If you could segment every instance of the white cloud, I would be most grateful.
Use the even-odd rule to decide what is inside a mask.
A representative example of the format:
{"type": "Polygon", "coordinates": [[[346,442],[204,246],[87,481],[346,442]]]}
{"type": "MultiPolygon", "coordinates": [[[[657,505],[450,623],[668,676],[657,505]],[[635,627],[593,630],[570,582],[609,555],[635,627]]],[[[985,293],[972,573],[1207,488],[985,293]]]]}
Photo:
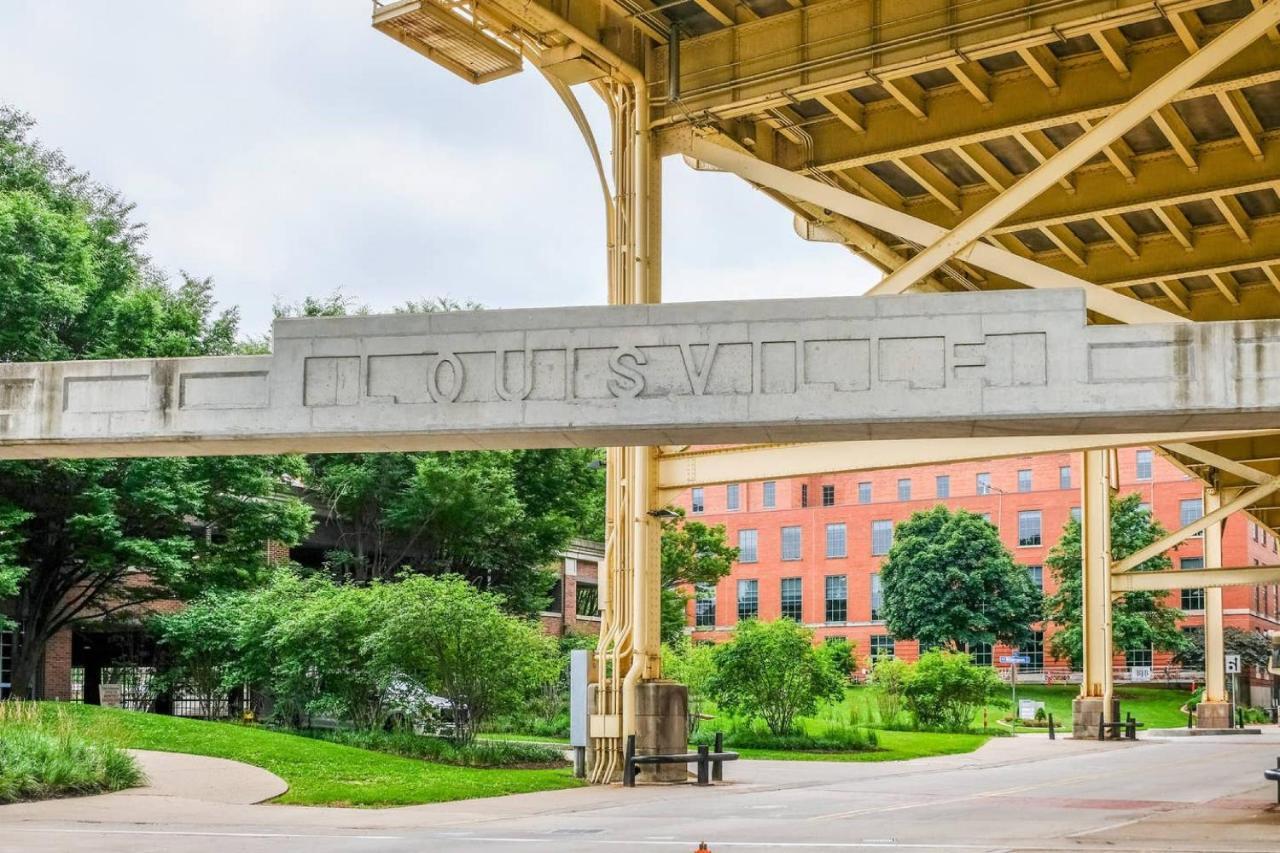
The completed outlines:
{"type": "MultiPolygon", "coordinates": [[[[500,306],[601,303],[605,296],[602,204],[593,167],[575,125],[545,82],[532,72],[474,88],[372,30],[362,0],[180,0],[61,4],[38,0],[8,0],[0,40],[5,98],[36,117],[39,137],[135,201],[150,232],[149,252],[164,269],[214,276],[221,302],[241,305],[248,333],[264,330],[274,296],[290,300],[341,289],[382,309],[409,299],[442,293],[500,306]]],[[[664,291],[669,300],[860,293],[876,276],[841,247],[802,243],[792,232],[789,213],[733,177],[691,173],[676,159],[665,168],[664,291]]],[[[604,113],[585,89],[580,95],[597,125],[604,113]]]]}

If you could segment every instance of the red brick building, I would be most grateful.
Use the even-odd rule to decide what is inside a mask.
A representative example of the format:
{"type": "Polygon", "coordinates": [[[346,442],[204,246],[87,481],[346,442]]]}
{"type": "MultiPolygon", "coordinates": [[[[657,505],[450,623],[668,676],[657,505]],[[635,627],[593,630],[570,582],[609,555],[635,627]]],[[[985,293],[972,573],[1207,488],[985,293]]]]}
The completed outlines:
{"type": "Polygon", "coordinates": [[[546,610],[539,614],[544,632],[557,636],[568,634],[598,634],[600,630],[600,615],[598,585],[599,573],[604,561],[604,548],[602,543],[585,540],[574,540],[563,551],[557,566],[559,578],[551,594],[551,602],[546,610]]]}
{"type": "MultiPolygon", "coordinates": [[[[910,661],[920,653],[916,641],[892,638],[880,617],[879,567],[891,544],[893,527],[913,513],[941,503],[984,515],[996,526],[1004,543],[1048,594],[1056,588],[1044,560],[1081,501],[1079,455],[1067,453],[692,488],[678,500],[692,519],[727,527],[727,540],[741,551],[732,573],[690,606],[690,626],[695,640],[725,640],[740,618],[776,619],[784,614],[814,629],[818,638],[845,637],[855,642],[863,667],[872,654],[892,654],[910,661]]],[[[1147,448],[1120,450],[1121,493],[1137,492],[1166,529],[1173,530],[1203,514],[1202,485],[1147,448]]],[[[1225,625],[1249,629],[1280,630],[1280,586],[1224,588],[1225,625]]],[[[1277,544],[1273,536],[1241,514],[1229,519],[1223,537],[1223,564],[1236,566],[1275,563],[1277,544]]],[[[1037,625],[1037,639],[1020,651],[1032,659],[1026,671],[1068,678],[1068,663],[1051,657],[1046,641],[1052,634],[1053,624],[1037,625]]],[[[1152,667],[1155,679],[1171,673],[1168,654],[1139,649],[1115,657],[1119,677],[1129,677],[1131,667],[1152,667]]],[[[1172,603],[1186,611],[1186,627],[1202,623],[1203,591],[1179,590],[1171,592],[1172,603]]],[[[1187,540],[1171,552],[1175,568],[1202,568],[1201,539],[1187,540]]],[[[1007,648],[970,650],[978,660],[996,663],[1007,648]]],[[[1262,688],[1262,672],[1254,680],[1262,688]]]]}

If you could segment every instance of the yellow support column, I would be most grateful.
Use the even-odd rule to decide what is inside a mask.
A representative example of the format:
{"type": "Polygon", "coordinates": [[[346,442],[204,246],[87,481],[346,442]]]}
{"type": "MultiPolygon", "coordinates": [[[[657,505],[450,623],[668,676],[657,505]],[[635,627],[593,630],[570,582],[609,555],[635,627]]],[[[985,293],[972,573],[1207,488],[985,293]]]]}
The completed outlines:
{"type": "Polygon", "coordinates": [[[1110,721],[1113,689],[1112,655],[1110,513],[1111,477],[1111,450],[1090,450],[1083,453],[1081,538],[1083,585],[1082,641],[1083,645],[1083,675],[1080,695],[1073,703],[1073,737],[1097,737],[1099,721],[1110,721]]]}
{"type": "MultiPolygon", "coordinates": [[[[1203,701],[1196,707],[1195,718],[1196,727],[1204,729],[1221,729],[1231,727],[1230,708],[1226,694],[1223,628],[1222,587],[1209,587],[1205,589],[1204,632],[1205,689],[1203,701]]],[[[1204,532],[1204,566],[1206,570],[1222,568],[1222,522],[1211,525],[1204,532]]],[[[1204,512],[1209,515],[1221,506],[1221,495],[1216,489],[1206,488],[1204,492],[1204,512]]]]}

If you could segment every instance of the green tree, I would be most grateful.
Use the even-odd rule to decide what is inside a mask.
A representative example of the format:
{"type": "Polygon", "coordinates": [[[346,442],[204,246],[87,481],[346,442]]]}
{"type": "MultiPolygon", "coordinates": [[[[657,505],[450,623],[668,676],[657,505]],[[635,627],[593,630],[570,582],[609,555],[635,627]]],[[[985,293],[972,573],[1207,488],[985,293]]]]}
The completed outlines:
{"type": "Polygon", "coordinates": [[[820,700],[836,701],[844,696],[844,681],[826,656],[818,654],[813,645],[813,633],[786,618],[767,623],[751,620],[739,623],[733,639],[714,648],[714,670],[706,688],[719,706],[732,713],[738,713],[752,719],[763,719],[772,733],[782,735],[791,733],[797,717],[815,713],[820,700]]]}
{"type": "Polygon", "coordinates": [[[1000,699],[1004,686],[992,667],[974,665],[967,654],[933,651],[925,654],[911,667],[905,683],[904,697],[909,711],[918,726],[956,731],[970,729],[979,709],[1000,699]]]}
{"type": "Polygon", "coordinates": [[[164,672],[159,676],[161,689],[172,690],[182,689],[194,693],[200,703],[203,717],[214,717],[220,698],[224,697],[232,686],[230,670],[238,652],[237,643],[238,629],[245,597],[242,593],[217,591],[198,598],[179,611],[154,617],[149,626],[166,655],[164,672]]]}
{"type": "Polygon", "coordinates": [[[678,517],[663,520],[661,540],[662,618],[661,631],[663,642],[674,643],[682,635],[687,624],[687,603],[691,597],[686,590],[705,584],[713,585],[728,575],[738,555],[738,548],[727,545],[725,525],[707,525],[701,522],[686,520],[683,508],[671,507],[678,517]]]}
{"type": "Polygon", "coordinates": [[[664,676],[684,684],[688,690],[689,715],[688,724],[690,735],[695,731],[701,719],[705,705],[710,699],[710,683],[715,670],[715,645],[707,643],[694,644],[684,635],[675,641],[662,647],[662,669],[664,676]]]}
{"type": "Polygon", "coordinates": [[[452,702],[457,711],[456,739],[470,743],[482,722],[494,715],[516,711],[535,699],[543,685],[556,679],[560,667],[554,639],[544,635],[534,622],[506,614],[503,597],[479,590],[462,577],[451,575],[434,578],[419,575],[382,587],[387,596],[379,627],[360,648],[388,676],[401,676],[452,702]]]}
{"type": "MultiPolygon", "coordinates": [[[[1261,631],[1240,629],[1228,626],[1223,631],[1224,654],[1240,655],[1243,667],[1255,667],[1266,668],[1270,661],[1272,645],[1265,633],[1261,631]]],[[[1186,643],[1174,656],[1174,662],[1189,669],[1204,670],[1204,633],[1202,627],[1187,628],[1183,633],[1186,643]]]]}
{"type": "MultiPolygon", "coordinates": [[[[284,488],[285,478],[304,473],[300,457],[199,459],[63,460],[0,463],[0,570],[10,586],[19,577],[11,613],[23,629],[13,662],[13,693],[27,697],[41,649],[56,632],[85,619],[103,617],[152,599],[189,596],[199,589],[253,583],[267,566],[266,542],[296,543],[309,527],[309,511],[284,488]]],[[[119,195],[93,182],[30,138],[31,120],[11,110],[0,108],[0,361],[213,355],[235,352],[236,313],[215,313],[209,281],[189,278],[171,287],[141,253],[142,230],[119,195]]]]}
{"type": "Polygon", "coordinates": [[[916,513],[896,527],[893,545],[880,571],[884,601],[883,616],[893,636],[918,639],[923,645],[956,648],[1000,642],[1017,644],[1030,637],[1030,625],[1042,615],[1043,599],[1024,568],[1016,564],[993,526],[980,516],[962,509],[953,512],[941,505],[916,513]]]}
{"type": "Polygon", "coordinates": [[[856,644],[845,637],[828,637],[818,647],[818,653],[829,658],[831,665],[847,682],[852,680],[857,663],[856,658],[856,644]]]}
{"type": "Polygon", "coordinates": [[[885,725],[895,725],[904,709],[906,688],[911,672],[911,665],[895,658],[883,657],[873,662],[870,681],[873,688],[881,723],[885,725]]]}
{"type": "MultiPolygon", "coordinates": [[[[1058,626],[1050,641],[1050,648],[1054,656],[1069,659],[1077,669],[1082,663],[1083,570],[1081,544],[1081,524],[1070,518],[1059,541],[1045,560],[1057,582],[1057,591],[1047,599],[1046,616],[1058,626]]],[[[1182,611],[1165,604],[1168,591],[1126,592],[1113,600],[1111,610],[1114,651],[1152,647],[1159,650],[1178,652],[1186,642],[1177,627],[1182,611]]],[[[1141,504],[1140,495],[1132,494],[1111,500],[1111,549],[1114,559],[1120,560],[1165,536],[1164,529],[1141,504]]],[[[1142,563],[1134,571],[1167,571],[1173,566],[1168,556],[1161,554],[1142,563]]]]}

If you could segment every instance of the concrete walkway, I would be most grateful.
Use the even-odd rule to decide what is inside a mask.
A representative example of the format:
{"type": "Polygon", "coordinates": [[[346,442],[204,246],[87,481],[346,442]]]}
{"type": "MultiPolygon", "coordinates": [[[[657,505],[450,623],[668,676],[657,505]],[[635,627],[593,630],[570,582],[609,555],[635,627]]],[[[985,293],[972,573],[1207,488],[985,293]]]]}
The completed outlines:
{"type": "Polygon", "coordinates": [[[136,750],[129,750],[147,777],[147,786],[105,796],[116,800],[137,797],[160,797],[188,799],[209,803],[240,804],[247,805],[259,803],[275,798],[286,792],[289,786],[283,779],[263,769],[243,763],[225,759],[176,753],[136,750]]]}
{"type": "MultiPolygon", "coordinates": [[[[226,802],[228,786],[219,785],[223,799],[213,802],[191,784],[223,770],[173,771],[174,794],[163,793],[168,781],[157,775],[159,793],[127,792],[97,797],[0,807],[0,851],[226,851],[324,853],[379,851],[517,851],[533,853],[610,850],[690,853],[705,839],[713,851],[1035,851],[1178,851],[1182,853],[1273,853],[1280,848],[1280,811],[1275,810],[1275,787],[1261,777],[1280,752],[1280,732],[1273,728],[1261,736],[1152,739],[1131,743],[1056,740],[1037,735],[995,739],[975,753],[892,763],[743,761],[726,767],[727,784],[711,787],[586,788],[385,810],[315,808],[226,802]]],[[[242,796],[247,801],[273,789],[265,787],[242,796]]]]}

